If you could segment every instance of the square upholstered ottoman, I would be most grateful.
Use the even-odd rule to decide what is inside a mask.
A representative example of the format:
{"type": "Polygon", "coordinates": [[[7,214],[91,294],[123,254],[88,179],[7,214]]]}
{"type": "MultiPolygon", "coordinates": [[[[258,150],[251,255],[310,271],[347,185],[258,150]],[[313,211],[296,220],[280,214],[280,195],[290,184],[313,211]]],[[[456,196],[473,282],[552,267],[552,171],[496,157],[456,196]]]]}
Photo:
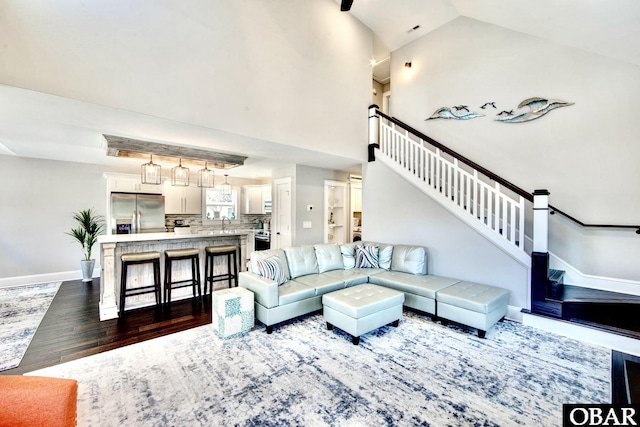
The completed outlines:
{"type": "Polygon", "coordinates": [[[231,338],[248,332],[254,327],[254,296],[252,292],[244,288],[236,287],[213,292],[212,301],[212,322],[215,330],[220,337],[225,338],[231,338]]]}
{"type": "Polygon", "coordinates": [[[438,291],[436,295],[438,317],[469,326],[477,328],[479,337],[484,338],[487,331],[507,314],[510,294],[508,290],[492,286],[463,281],[438,291]]]}
{"type": "Polygon", "coordinates": [[[376,285],[362,284],[325,294],[322,298],[324,319],[327,323],[327,327],[330,331],[335,326],[352,335],[352,343],[358,346],[360,335],[391,323],[396,327],[401,317],[405,293],[376,285]]]}

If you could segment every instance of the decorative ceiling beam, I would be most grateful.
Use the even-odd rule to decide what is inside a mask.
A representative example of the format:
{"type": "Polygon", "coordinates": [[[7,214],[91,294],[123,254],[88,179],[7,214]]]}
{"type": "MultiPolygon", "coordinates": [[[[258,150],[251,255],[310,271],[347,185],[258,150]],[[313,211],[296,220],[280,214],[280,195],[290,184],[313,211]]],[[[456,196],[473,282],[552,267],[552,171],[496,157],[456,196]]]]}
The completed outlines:
{"type": "Polygon", "coordinates": [[[140,140],[111,135],[103,135],[106,141],[108,156],[145,159],[152,155],[159,161],[174,162],[177,158],[206,162],[215,168],[222,169],[228,169],[243,165],[247,157],[239,155],[219,152],[198,148],[179,146],[140,140]]]}

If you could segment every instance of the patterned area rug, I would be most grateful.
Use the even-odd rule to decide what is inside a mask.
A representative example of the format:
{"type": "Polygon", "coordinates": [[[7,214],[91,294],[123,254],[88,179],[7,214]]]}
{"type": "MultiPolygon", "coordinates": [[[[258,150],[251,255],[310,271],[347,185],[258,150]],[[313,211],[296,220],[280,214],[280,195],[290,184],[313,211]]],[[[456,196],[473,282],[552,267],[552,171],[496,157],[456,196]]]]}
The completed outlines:
{"type": "Polygon", "coordinates": [[[0,371],[13,368],[19,365],[41,321],[59,289],[61,282],[5,288],[0,288],[0,371]]]}
{"type": "Polygon", "coordinates": [[[499,324],[487,333],[487,339],[481,339],[462,327],[444,326],[412,312],[406,312],[398,328],[388,326],[363,336],[359,346],[352,345],[349,336],[336,329],[328,332],[320,314],[307,316],[275,328],[273,335],[267,335],[262,324],[246,335],[227,340],[219,339],[208,325],[33,372],[30,374],[74,378],[79,381],[78,425],[87,426],[143,425],[148,426],[181,425],[331,425],[340,426],[399,425],[531,425],[539,426],[562,425],[562,403],[609,403],[609,349],[586,344],[508,321],[499,324]]]}

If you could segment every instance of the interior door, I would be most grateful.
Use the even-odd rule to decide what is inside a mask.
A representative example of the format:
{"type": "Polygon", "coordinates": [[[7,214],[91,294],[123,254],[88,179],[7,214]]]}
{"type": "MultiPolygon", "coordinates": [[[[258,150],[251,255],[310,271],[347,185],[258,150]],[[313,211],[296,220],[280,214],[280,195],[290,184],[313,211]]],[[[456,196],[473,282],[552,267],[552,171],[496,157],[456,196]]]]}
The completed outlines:
{"type": "Polygon", "coordinates": [[[284,248],[292,245],[292,181],[291,177],[274,180],[275,194],[273,212],[272,216],[273,220],[271,235],[271,248],[284,248]]]}

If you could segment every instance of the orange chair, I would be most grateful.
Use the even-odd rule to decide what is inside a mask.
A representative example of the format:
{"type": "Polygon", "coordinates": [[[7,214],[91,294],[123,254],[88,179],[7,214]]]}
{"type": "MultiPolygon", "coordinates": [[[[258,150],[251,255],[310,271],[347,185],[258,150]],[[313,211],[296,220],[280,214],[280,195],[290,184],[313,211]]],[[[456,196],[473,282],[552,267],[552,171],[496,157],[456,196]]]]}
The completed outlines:
{"type": "Polygon", "coordinates": [[[28,376],[0,376],[0,427],[46,426],[57,427],[76,426],[77,398],[78,385],[76,380],[46,377],[28,376]]]}

